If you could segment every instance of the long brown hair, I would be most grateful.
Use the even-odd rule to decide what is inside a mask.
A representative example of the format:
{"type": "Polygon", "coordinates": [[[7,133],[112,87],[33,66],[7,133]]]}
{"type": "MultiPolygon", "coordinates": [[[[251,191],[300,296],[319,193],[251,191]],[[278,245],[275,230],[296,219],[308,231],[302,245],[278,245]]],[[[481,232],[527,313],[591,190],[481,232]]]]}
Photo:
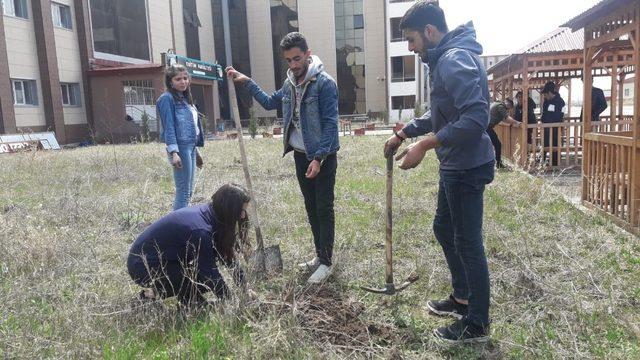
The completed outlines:
{"type": "Polygon", "coordinates": [[[241,218],[243,210],[244,204],[248,203],[251,199],[249,195],[245,189],[239,185],[235,184],[225,184],[218,189],[213,195],[211,199],[211,205],[217,222],[218,228],[214,234],[214,246],[226,264],[231,265],[235,259],[235,250],[238,246],[238,235],[243,242],[246,236],[248,223],[248,216],[246,213],[244,219],[241,218]]]}
{"type": "Polygon", "coordinates": [[[191,77],[188,72],[185,66],[181,64],[174,64],[166,67],[164,75],[165,75],[165,84],[166,90],[170,92],[173,96],[175,100],[179,100],[183,97],[187,100],[190,105],[193,105],[193,100],[192,95],[190,89],[191,81],[191,77]],[[189,85],[185,91],[181,92],[175,89],[172,84],[172,79],[178,75],[183,72],[186,72],[190,80],[189,85]]]}

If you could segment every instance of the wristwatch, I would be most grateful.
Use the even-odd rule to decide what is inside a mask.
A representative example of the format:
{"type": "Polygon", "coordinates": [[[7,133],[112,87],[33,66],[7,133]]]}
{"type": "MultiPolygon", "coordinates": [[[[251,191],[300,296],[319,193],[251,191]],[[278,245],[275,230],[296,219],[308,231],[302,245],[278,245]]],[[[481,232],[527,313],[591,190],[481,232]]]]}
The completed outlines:
{"type": "Polygon", "coordinates": [[[403,141],[407,139],[402,137],[402,135],[401,137],[397,131],[394,131],[394,135],[402,141],[403,141]]]}
{"type": "Polygon", "coordinates": [[[326,157],[318,155],[314,156],[313,160],[319,161],[320,165],[322,165],[326,157]]]}

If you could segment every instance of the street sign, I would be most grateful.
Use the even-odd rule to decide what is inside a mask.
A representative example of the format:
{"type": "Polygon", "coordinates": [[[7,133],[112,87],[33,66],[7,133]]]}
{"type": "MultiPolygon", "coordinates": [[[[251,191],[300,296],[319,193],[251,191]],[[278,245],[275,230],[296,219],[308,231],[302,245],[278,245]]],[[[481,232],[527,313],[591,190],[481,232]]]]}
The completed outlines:
{"type": "Polygon", "coordinates": [[[176,64],[180,64],[186,67],[188,72],[192,77],[212,80],[219,81],[223,81],[223,70],[221,66],[217,64],[210,63],[195,59],[193,59],[175,54],[167,53],[166,55],[166,63],[170,65],[176,64]]]}
{"type": "Polygon", "coordinates": [[[0,154],[22,152],[42,149],[42,146],[39,140],[31,140],[29,141],[14,142],[4,143],[0,143],[0,154]]]}

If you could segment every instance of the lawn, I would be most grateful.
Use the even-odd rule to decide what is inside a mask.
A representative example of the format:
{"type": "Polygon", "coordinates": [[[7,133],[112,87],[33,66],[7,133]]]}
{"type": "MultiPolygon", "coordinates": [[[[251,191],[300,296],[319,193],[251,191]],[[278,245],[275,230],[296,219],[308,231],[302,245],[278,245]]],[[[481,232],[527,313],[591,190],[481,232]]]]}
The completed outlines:
{"type": "MultiPolygon", "coordinates": [[[[305,286],[305,277],[293,265],[313,254],[311,237],[290,154],[283,159],[281,141],[272,139],[249,140],[247,144],[261,224],[267,245],[280,243],[285,264],[283,275],[250,284],[260,298],[251,300],[241,294],[210,312],[184,314],[178,311],[174,300],[142,307],[132,301],[138,290],[126,273],[125,262],[129,246],[145,225],[170,211],[173,198],[172,174],[160,144],[101,146],[54,152],[38,152],[0,156],[0,358],[108,358],[112,359],[235,358],[246,359],[279,358],[576,358],[640,359],[640,241],[596,214],[585,214],[568,203],[551,187],[520,172],[499,172],[485,193],[485,242],[491,274],[492,343],[484,347],[444,347],[432,339],[431,330],[451,321],[428,315],[425,307],[427,299],[446,297],[450,291],[447,266],[431,229],[438,183],[437,160],[432,152],[416,170],[395,172],[394,215],[396,282],[416,271],[421,279],[398,296],[366,294],[358,286],[383,286],[384,201],[385,183],[382,137],[342,138],[336,189],[336,271],[331,281],[320,288],[305,286]]],[[[199,175],[194,202],[205,202],[220,185],[230,182],[244,183],[237,142],[231,141],[208,142],[204,148],[205,170],[199,175]]]]}

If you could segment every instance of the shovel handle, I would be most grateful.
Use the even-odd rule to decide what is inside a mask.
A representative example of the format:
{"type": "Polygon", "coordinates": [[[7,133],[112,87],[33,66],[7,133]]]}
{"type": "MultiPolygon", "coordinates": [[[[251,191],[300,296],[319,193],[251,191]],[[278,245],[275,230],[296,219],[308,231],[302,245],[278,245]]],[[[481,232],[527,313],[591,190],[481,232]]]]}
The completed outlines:
{"type": "Polygon", "coordinates": [[[229,100],[232,110],[232,114],[235,122],[235,126],[238,132],[238,137],[241,156],[246,185],[249,191],[251,199],[251,209],[252,223],[254,226],[256,234],[256,240],[257,250],[262,253],[264,252],[264,245],[257,210],[257,204],[255,194],[254,195],[248,164],[242,131],[242,126],[240,120],[239,112],[237,104],[236,93],[233,79],[227,78],[229,100]]]}
{"type": "Polygon", "coordinates": [[[387,284],[393,284],[393,273],[392,254],[393,248],[392,244],[393,232],[393,210],[392,212],[393,204],[393,168],[394,164],[393,160],[393,156],[387,156],[386,169],[386,238],[385,242],[386,262],[385,279],[387,284]]]}

